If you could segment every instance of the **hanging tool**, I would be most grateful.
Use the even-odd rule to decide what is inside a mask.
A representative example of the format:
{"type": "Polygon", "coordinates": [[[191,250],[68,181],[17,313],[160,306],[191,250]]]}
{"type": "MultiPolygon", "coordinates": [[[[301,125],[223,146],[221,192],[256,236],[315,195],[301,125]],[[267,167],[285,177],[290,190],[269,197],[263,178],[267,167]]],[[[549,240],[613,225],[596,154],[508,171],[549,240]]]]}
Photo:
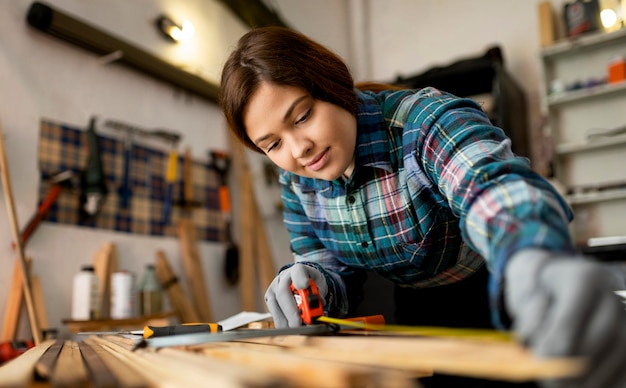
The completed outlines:
{"type": "Polygon", "coordinates": [[[230,156],[226,152],[215,150],[209,151],[212,168],[218,173],[220,185],[218,194],[219,194],[220,209],[225,223],[226,235],[226,249],[224,267],[225,276],[229,284],[234,285],[239,281],[239,251],[237,246],[232,239],[232,217],[230,201],[230,195],[228,183],[228,174],[231,162],[230,156]]]}
{"type": "MultiPolygon", "coordinates": [[[[72,188],[74,187],[72,180],[74,177],[74,173],[69,170],[53,175],[49,180],[52,185],[46,196],[42,201],[36,213],[30,220],[24,229],[22,230],[21,235],[22,242],[25,246],[30,237],[35,230],[46,215],[52,205],[53,205],[63,189],[67,187],[72,188]]],[[[13,242],[14,249],[16,246],[15,242],[13,242]]]]}
{"type": "Polygon", "coordinates": [[[177,169],[178,153],[176,147],[176,142],[172,142],[170,153],[169,152],[167,167],[165,177],[165,185],[166,183],[162,216],[161,225],[166,225],[169,223],[172,206],[173,198],[173,192],[176,181],[177,175],[177,169]]]}
{"type": "Polygon", "coordinates": [[[80,214],[82,219],[91,219],[96,216],[101,209],[105,198],[108,193],[108,190],[103,169],[103,165],[99,150],[99,143],[97,135],[95,131],[95,124],[96,118],[92,117],[87,131],[88,143],[88,153],[87,165],[81,176],[80,214]]]}
{"type": "Polygon", "coordinates": [[[132,158],[132,154],[133,140],[134,134],[132,130],[126,131],[124,139],[124,150],[123,173],[123,177],[122,184],[118,190],[118,192],[120,199],[120,208],[124,209],[128,209],[130,204],[131,191],[130,176],[130,162],[132,158]]]}

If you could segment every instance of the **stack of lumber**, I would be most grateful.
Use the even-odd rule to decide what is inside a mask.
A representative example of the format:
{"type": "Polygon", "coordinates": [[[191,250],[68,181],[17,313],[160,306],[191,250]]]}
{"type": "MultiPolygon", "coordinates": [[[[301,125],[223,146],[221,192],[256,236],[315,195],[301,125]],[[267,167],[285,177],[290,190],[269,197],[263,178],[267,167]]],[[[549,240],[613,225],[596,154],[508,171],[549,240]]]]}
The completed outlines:
{"type": "Polygon", "coordinates": [[[72,387],[85,386],[108,387],[420,387],[418,378],[436,373],[485,378],[504,381],[525,381],[576,375],[581,372],[583,364],[580,360],[542,360],[532,357],[526,350],[511,342],[358,334],[351,334],[307,336],[277,336],[229,342],[218,342],[184,347],[152,348],[135,348],[136,340],[120,335],[97,336],[90,335],[74,340],[44,341],[17,358],[0,367],[0,387],[72,387]]]}

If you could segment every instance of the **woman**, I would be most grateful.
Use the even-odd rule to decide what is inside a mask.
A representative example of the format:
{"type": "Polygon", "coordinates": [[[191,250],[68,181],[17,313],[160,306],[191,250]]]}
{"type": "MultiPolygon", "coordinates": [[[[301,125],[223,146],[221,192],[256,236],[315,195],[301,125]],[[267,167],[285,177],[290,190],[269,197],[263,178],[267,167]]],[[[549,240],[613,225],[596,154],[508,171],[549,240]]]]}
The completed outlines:
{"type": "Polygon", "coordinates": [[[519,338],[541,356],[583,355],[592,359],[591,371],[577,381],[577,386],[612,387],[626,383],[626,312],[612,290],[607,274],[600,265],[575,256],[567,225],[573,214],[552,186],[531,170],[528,161],[513,154],[503,130],[492,126],[478,104],[432,88],[413,90],[381,89],[380,85],[357,90],[347,67],[337,55],[303,35],[285,28],[257,28],[244,35],[223,68],[220,102],[231,131],[248,148],[264,154],[282,170],[280,177],[285,224],[289,232],[295,264],[283,267],[266,292],[266,302],[277,327],[302,325],[290,285],[303,290],[313,278],[321,292],[326,315],[347,316],[358,304],[365,271],[373,271],[396,283],[397,323],[408,324],[507,328],[511,323],[519,338]]]}

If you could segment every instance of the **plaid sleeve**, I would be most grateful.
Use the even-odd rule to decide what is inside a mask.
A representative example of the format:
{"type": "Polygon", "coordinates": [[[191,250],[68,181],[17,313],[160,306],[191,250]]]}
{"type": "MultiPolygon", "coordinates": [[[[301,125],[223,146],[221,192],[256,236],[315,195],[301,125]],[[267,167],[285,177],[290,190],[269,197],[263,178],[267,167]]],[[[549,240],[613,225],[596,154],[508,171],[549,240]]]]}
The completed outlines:
{"type": "Polygon", "coordinates": [[[571,251],[573,247],[567,224],[573,217],[571,210],[562,198],[545,179],[531,170],[529,160],[512,154],[510,141],[502,130],[492,125],[478,104],[469,99],[459,99],[433,89],[424,89],[426,98],[421,109],[413,110],[417,115],[408,122],[415,123],[410,130],[416,137],[416,144],[423,145],[417,151],[417,157],[432,181],[436,183],[447,199],[453,211],[460,219],[460,225],[464,240],[486,259],[492,274],[490,290],[495,301],[499,294],[506,260],[515,252],[528,247],[535,247],[559,251],[571,251]]]}

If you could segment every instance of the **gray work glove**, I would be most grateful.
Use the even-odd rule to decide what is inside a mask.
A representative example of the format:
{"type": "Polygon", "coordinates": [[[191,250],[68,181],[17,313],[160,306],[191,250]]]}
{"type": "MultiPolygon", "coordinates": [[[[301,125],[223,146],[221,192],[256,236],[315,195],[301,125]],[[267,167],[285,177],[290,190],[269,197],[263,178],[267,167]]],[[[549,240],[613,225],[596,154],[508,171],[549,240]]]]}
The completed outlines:
{"type": "Polygon", "coordinates": [[[505,302],[508,310],[513,319],[513,328],[520,341],[529,347],[534,354],[541,357],[557,357],[582,356],[589,362],[587,371],[581,376],[574,379],[545,381],[541,384],[550,387],[602,388],[626,388],[626,308],[614,292],[617,287],[607,268],[600,263],[578,257],[573,257],[537,249],[528,249],[519,252],[511,257],[505,270],[505,302]]]}
{"type": "Polygon", "coordinates": [[[315,268],[302,264],[297,263],[279,273],[269,286],[265,294],[265,301],[274,320],[275,327],[280,328],[291,327],[295,327],[303,325],[298,309],[295,297],[290,287],[292,283],[296,289],[305,289],[309,287],[309,279],[312,278],[317,285],[322,301],[324,301],[328,292],[328,287],[324,275],[315,268]]]}

